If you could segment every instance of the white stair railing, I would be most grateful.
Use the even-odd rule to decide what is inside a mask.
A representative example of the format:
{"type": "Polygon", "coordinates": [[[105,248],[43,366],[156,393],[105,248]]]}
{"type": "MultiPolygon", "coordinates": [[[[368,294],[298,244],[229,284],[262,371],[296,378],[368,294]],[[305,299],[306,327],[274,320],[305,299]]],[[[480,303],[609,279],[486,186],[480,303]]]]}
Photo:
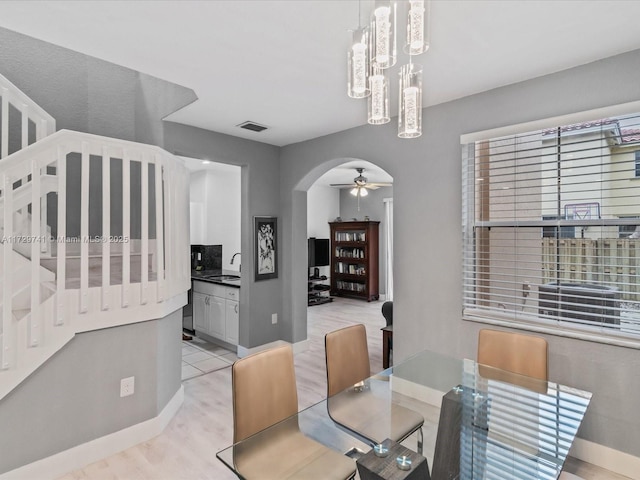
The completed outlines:
{"type": "Polygon", "coordinates": [[[55,119],[20,90],[6,78],[0,74],[0,92],[1,100],[0,109],[2,121],[0,128],[0,159],[7,157],[11,153],[9,149],[10,139],[14,135],[19,136],[20,142],[20,148],[24,148],[33,143],[55,132],[56,128],[55,119]],[[19,114],[20,127],[14,126],[12,120],[14,116],[11,112],[15,109],[19,114]]]}
{"type": "Polygon", "coordinates": [[[61,130],[15,153],[0,162],[0,207],[3,236],[0,281],[2,285],[0,335],[0,398],[16,386],[2,385],[3,371],[21,370],[18,381],[39,365],[25,369],[24,359],[33,355],[34,350],[47,343],[47,336],[56,338],[55,329],[70,329],[65,342],[77,332],[157,318],[163,303],[181,306],[176,300],[190,288],[190,273],[188,235],[188,172],[181,160],[158,147],[70,131],[61,130]],[[30,313],[23,316],[16,315],[11,277],[18,250],[16,243],[30,242],[31,280],[30,313]],[[30,208],[30,235],[19,237],[14,224],[14,212],[30,208]],[[42,286],[51,276],[47,269],[55,271],[55,284],[46,286],[55,290],[53,305],[42,296],[42,286]],[[48,228],[55,233],[51,255],[43,254],[42,241],[48,241],[48,228]],[[54,201],[48,208],[43,200],[48,197],[54,201]],[[54,221],[47,221],[48,213],[55,212],[54,221]],[[101,182],[90,181],[101,176],[101,182]]]}

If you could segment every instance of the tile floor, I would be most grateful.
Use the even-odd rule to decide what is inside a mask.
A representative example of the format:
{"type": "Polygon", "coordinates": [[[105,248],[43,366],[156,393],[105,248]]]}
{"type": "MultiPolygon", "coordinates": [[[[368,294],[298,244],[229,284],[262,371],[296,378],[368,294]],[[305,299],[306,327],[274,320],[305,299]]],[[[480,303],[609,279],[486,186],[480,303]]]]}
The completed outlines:
{"type": "Polygon", "coordinates": [[[182,381],[192,378],[224,368],[230,367],[237,358],[236,353],[217,345],[207,342],[200,338],[193,336],[192,340],[182,342],[182,381]]]}

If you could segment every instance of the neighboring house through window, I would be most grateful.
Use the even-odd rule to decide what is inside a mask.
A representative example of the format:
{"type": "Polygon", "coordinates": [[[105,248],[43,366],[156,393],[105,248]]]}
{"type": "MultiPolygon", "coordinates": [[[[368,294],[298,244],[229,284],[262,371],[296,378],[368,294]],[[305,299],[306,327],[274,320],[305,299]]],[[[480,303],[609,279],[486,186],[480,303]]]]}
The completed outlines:
{"type": "Polygon", "coordinates": [[[640,239],[633,234],[640,223],[640,183],[630,180],[629,171],[639,177],[640,131],[635,128],[640,122],[640,117],[625,115],[504,136],[476,140],[463,146],[464,318],[532,329],[558,330],[591,335],[596,338],[624,341],[630,337],[640,340],[640,239]]]}

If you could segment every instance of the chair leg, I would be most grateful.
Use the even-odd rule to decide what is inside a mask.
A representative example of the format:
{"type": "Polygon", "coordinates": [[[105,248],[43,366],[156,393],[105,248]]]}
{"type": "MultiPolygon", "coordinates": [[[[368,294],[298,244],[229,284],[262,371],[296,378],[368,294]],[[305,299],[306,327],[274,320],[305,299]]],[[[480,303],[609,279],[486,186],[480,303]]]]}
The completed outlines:
{"type": "Polygon", "coordinates": [[[417,432],[417,452],[420,454],[424,453],[423,452],[423,434],[422,427],[420,427],[417,432]]]}

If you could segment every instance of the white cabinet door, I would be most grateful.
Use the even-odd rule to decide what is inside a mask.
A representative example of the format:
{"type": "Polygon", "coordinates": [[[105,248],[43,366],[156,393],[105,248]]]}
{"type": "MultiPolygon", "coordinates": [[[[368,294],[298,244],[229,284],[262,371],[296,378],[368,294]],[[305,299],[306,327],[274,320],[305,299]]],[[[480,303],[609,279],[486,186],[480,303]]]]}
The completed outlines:
{"type": "Polygon", "coordinates": [[[225,341],[225,299],[220,297],[209,296],[209,302],[208,306],[209,310],[210,330],[210,335],[225,341]]]}
{"type": "Polygon", "coordinates": [[[238,345],[239,341],[239,305],[237,301],[226,299],[226,336],[225,341],[229,343],[234,345],[238,345]]]}
{"type": "Polygon", "coordinates": [[[209,296],[198,292],[193,292],[193,321],[195,330],[208,334],[210,333],[210,326],[207,302],[209,296]]]}

